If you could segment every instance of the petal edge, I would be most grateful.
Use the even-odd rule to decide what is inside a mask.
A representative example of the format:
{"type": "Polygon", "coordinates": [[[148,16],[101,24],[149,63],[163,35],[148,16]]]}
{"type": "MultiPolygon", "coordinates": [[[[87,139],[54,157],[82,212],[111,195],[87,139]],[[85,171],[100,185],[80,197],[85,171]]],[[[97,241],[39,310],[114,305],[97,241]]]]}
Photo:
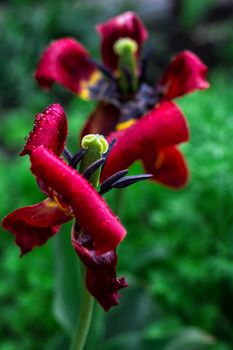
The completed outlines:
{"type": "Polygon", "coordinates": [[[71,38],[64,38],[52,42],[43,53],[36,70],[35,77],[38,83],[42,88],[49,89],[55,82],[60,84],[74,93],[80,95],[84,98],[89,98],[88,87],[90,85],[94,85],[103,76],[100,72],[92,62],[91,62],[89,54],[85,48],[77,41],[71,38]]]}
{"type": "Polygon", "coordinates": [[[65,113],[62,108],[59,104],[53,104],[48,107],[41,113],[38,113],[35,118],[34,128],[30,133],[23,150],[20,154],[22,156],[27,154],[30,155],[33,150],[38,146],[43,145],[47,148],[50,149],[59,155],[63,152],[64,146],[66,139],[68,131],[67,119],[65,113]]]}
{"type": "Polygon", "coordinates": [[[100,34],[101,38],[101,52],[103,61],[107,67],[115,71],[117,67],[118,56],[114,53],[113,46],[116,40],[120,39],[118,38],[128,37],[136,41],[138,45],[138,49],[137,56],[139,57],[143,43],[148,37],[148,33],[141,20],[135,13],[129,11],[112,18],[105,22],[96,25],[96,31],[100,34]]]}
{"type": "Polygon", "coordinates": [[[180,53],[174,56],[164,74],[161,78],[159,82],[159,88],[161,88],[163,95],[162,100],[169,100],[197,90],[201,90],[206,89],[210,86],[206,78],[208,69],[206,65],[192,52],[187,50],[180,53]]]}
{"type": "Polygon", "coordinates": [[[5,217],[2,222],[2,225],[4,229],[9,231],[15,235],[15,240],[16,244],[20,247],[21,251],[21,256],[30,251],[37,246],[43,245],[48,239],[58,232],[61,224],[70,220],[71,218],[63,213],[51,199],[47,199],[37,204],[17,209],[5,217]]]}

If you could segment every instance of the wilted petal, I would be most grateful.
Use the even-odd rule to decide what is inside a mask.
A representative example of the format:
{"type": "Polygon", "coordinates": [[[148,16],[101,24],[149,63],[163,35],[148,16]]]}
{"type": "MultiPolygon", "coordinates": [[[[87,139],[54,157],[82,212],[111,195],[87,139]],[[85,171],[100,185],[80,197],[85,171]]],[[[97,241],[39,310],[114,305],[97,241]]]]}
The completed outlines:
{"type": "Polygon", "coordinates": [[[113,214],[110,209],[101,197],[91,185],[75,170],[70,167],[61,159],[57,157],[51,152],[46,149],[42,146],[41,146],[31,153],[31,171],[62,197],[63,202],[72,207],[74,215],[84,231],[89,233],[95,245],[95,248],[98,253],[102,253],[114,249],[121,241],[124,237],[126,233],[124,228],[113,214]]]}
{"type": "Polygon", "coordinates": [[[119,119],[119,110],[114,106],[109,103],[103,102],[101,102],[90,116],[81,133],[81,138],[86,135],[89,134],[100,134],[105,136],[109,135],[112,131],[114,131],[116,126],[119,119]]]}
{"type": "Polygon", "coordinates": [[[39,146],[42,145],[47,148],[50,149],[57,154],[60,155],[63,151],[68,131],[67,119],[65,113],[62,108],[59,104],[53,104],[48,107],[41,113],[38,113],[35,118],[34,128],[30,133],[23,150],[21,153],[21,156],[26,154],[30,155],[33,150],[39,146]]]}
{"type": "Polygon", "coordinates": [[[184,158],[181,152],[177,148],[173,147],[170,147],[162,149],[158,151],[155,150],[154,154],[151,152],[147,154],[145,152],[143,159],[142,159],[144,167],[146,172],[155,175],[152,179],[165,185],[176,189],[183,187],[187,183],[188,179],[188,169],[184,158]]]}
{"type": "Polygon", "coordinates": [[[90,293],[94,296],[104,309],[107,312],[111,307],[119,304],[118,300],[120,296],[118,290],[123,288],[127,286],[124,278],[116,279],[116,270],[117,256],[114,249],[103,254],[97,254],[94,248],[90,235],[82,233],[76,236],[73,234],[72,242],[75,249],[80,258],[83,263],[87,267],[86,282],[86,286],[90,293]]]}
{"type": "Polygon", "coordinates": [[[55,82],[60,84],[84,98],[89,98],[89,92],[88,87],[94,85],[101,77],[101,73],[91,61],[89,54],[81,44],[72,38],[65,38],[53,41],[44,52],[35,72],[35,77],[39,85],[43,88],[50,88],[55,82]]]}
{"type": "Polygon", "coordinates": [[[183,51],[174,57],[171,62],[164,74],[159,82],[159,86],[160,86],[163,93],[164,94],[162,98],[164,100],[169,100],[197,90],[202,90],[208,88],[209,84],[206,79],[208,69],[198,57],[193,53],[189,51],[183,51]]]}
{"type": "Polygon", "coordinates": [[[114,71],[117,70],[118,58],[113,49],[114,43],[120,38],[127,37],[132,39],[136,41],[138,45],[138,49],[137,56],[140,56],[141,48],[148,35],[147,31],[142,22],[137,15],[132,12],[126,12],[124,13],[96,26],[97,31],[101,36],[101,52],[103,60],[107,67],[108,67],[114,71]]]}
{"type": "Polygon", "coordinates": [[[117,143],[110,153],[102,174],[101,180],[104,180],[116,172],[129,167],[135,160],[143,159],[145,154],[153,153],[161,148],[172,146],[188,140],[189,138],[189,133],[186,121],[180,109],[173,102],[163,102],[160,106],[155,108],[130,127],[120,132],[113,133],[108,139],[109,143],[113,138],[117,138],[117,143]]]}
{"type": "Polygon", "coordinates": [[[4,218],[2,224],[5,229],[13,233],[15,237],[16,244],[20,247],[21,251],[21,255],[23,255],[27,252],[31,251],[34,247],[39,246],[45,243],[47,239],[57,233],[61,224],[70,220],[72,217],[67,215],[57,206],[55,202],[49,199],[44,200],[44,201],[32,206],[28,206],[23,208],[18,209],[14,211],[4,218]]]}

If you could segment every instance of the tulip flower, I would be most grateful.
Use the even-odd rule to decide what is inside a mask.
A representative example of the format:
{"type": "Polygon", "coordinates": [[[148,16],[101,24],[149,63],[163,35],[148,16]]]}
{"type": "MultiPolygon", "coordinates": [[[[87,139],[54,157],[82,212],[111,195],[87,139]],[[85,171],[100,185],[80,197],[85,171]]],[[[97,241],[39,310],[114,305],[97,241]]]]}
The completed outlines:
{"type": "Polygon", "coordinates": [[[30,155],[31,171],[36,178],[39,187],[47,197],[40,203],[15,210],[4,218],[2,223],[4,228],[14,234],[16,243],[20,247],[22,256],[37,246],[43,245],[47,240],[58,232],[62,224],[71,220],[75,220],[73,227],[71,240],[74,248],[86,268],[86,285],[88,290],[98,301],[106,311],[113,306],[118,304],[119,295],[118,290],[127,286],[124,278],[116,279],[116,265],[117,261],[116,248],[126,235],[126,230],[100,195],[111,189],[125,187],[134,182],[144,179],[145,175],[130,178],[126,176],[127,170],[116,174],[100,186],[99,194],[97,190],[99,173],[109,154],[107,142],[103,136],[95,135],[86,135],[82,141],[82,149],[73,156],[65,147],[65,143],[68,130],[66,116],[60,104],[52,104],[42,113],[36,115],[34,127],[27,140],[21,155],[30,155]],[[80,163],[80,173],[75,169],[80,163]],[[61,157],[62,153],[67,160],[66,162],[61,157]]]}
{"type": "MultiPolygon", "coordinates": [[[[180,124],[176,124],[177,114],[180,120],[184,118],[172,100],[194,91],[207,89],[209,85],[206,79],[207,68],[201,60],[193,53],[189,51],[183,51],[174,56],[165,71],[157,81],[152,85],[147,82],[145,76],[145,61],[142,54],[144,44],[148,37],[147,30],[138,16],[132,12],[126,12],[96,26],[101,39],[100,48],[102,59],[102,63],[93,59],[88,52],[79,42],[72,38],[59,39],[51,43],[42,55],[36,70],[35,77],[39,85],[43,88],[49,88],[55,83],[60,84],[74,93],[85,99],[91,99],[99,101],[98,105],[87,121],[82,131],[81,135],[92,133],[98,133],[108,136],[110,140],[114,137],[118,140],[114,151],[109,159],[108,174],[111,168],[110,161],[114,159],[118,147],[122,149],[121,142],[126,147],[132,148],[127,142],[121,141],[130,135],[130,141],[135,145],[138,141],[131,136],[136,134],[135,130],[147,128],[153,138],[160,134],[162,138],[165,127],[165,123],[168,119],[166,115],[170,115],[168,128],[171,136],[171,125],[174,134],[180,134],[180,124]],[[159,123],[156,118],[160,118],[163,122],[159,123]],[[163,123],[163,129],[159,130],[163,123]]],[[[131,151],[127,150],[127,155],[131,158],[130,165],[136,160],[141,160],[145,168],[154,174],[153,180],[174,188],[179,188],[185,185],[188,179],[188,170],[183,156],[177,147],[178,143],[189,141],[187,129],[186,134],[177,142],[165,146],[157,143],[145,154],[145,147],[130,155],[131,151]]],[[[120,162],[114,160],[114,165],[119,169],[120,162]]],[[[170,138],[165,134],[164,139],[170,138]]]]}

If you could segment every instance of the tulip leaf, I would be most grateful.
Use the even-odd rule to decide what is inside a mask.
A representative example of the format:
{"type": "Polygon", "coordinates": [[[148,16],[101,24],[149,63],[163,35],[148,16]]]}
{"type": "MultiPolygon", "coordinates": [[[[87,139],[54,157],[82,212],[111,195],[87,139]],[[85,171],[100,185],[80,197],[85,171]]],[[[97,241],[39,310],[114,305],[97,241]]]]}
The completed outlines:
{"type": "Polygon", "coordinates": [[[98,344],[102,341],[104,335],[105,329],[105,324],[106,314],[105,312],[100,305],[96,302],[94,304],[93,316],[90,328],[88,335],[87,342],[85,346],[85,350],[91,350],[96,349],[98,348],[98,344]]]}
{"type": "Polygon", "coordinates": [[[160,345],[159,347],[163,350],[202,350],[206,349],[215,342],[215,338],[202,329],[195,327],[191,327],[183,326],[176,320],[171,318],[170,321],[166,320],[162,320],[158,322],[154,322],[145,333],[147,340],[154,344],[160,345]]]}
{"type": "Polygon", "coordinates": [[[59,234],[54,237],[55,280],[54,310],[55,317],[66,332],[72,335],[77,318],[80,302],[80,297],[82,289],[79,260],[71,244],[70,235],[71,228],[69,224],[63,226],[59,234]]]}
{"type": "Polygon", "coordinates": [[[122,333],[112,338],[99,348],[98,350],[126,350],[124,349],[131,350],[150,350],[143,346],[143,336],[142,332],[132,331],[134,332],[130,332],[122,333]]]}
{"type": "Polygon", "coordinates": [[[206,349],[214,343],[214,338],[202,330],[197,328],[190,328],[186,327],[179,332],[175,334],[172,332],[165,337],[164,338],[161,334],[158,338],[150,339],[146,337],[146,333],[142,330],[122,333],[113,337],[105,342],[106,343],[97,350],[125,350],[123,349],[132,350],[152,350],[156,349],[165,350],[202,350],[206,349]]]}
{"type": "Polygon", "coordinates": [[[43,350],[63,350],[68,348],[69,347],[69,343],[70,341],[67,336],[63,335],[65,334],[55,333],[57,334],[53,335],[43,348],[43,350]]]}
{"type": "Polygon", "coordinates": [[[198,350],[205,349],[214,343],[215,341],[214,337],[213,337],[206,332],[198,328],[194,328],[190,327],[191,328],[186,328],[184,329],[171,341],[168,344],[164,349],[165,350],[198,350]]]}
{"type": "Polygon", "coordinates": [[[106,338],[99,348],[99,350],[121,350],[125,349],[130,350],[153,350],[145,342],[144,335],[144,327],[153,320],[156,320],[157,316],[157,311],[146,288],[139,287],[133,279],[127,277],[130,287],[121,292],[122,296],[120,300],[120,305],[113,309],[108,313],[106,315],[106,338]]]}
{"type": "Polygon", "coordinates": [[[156,308],[147,290],[148,289],[133,285],[134,282],[127,278],[127,282],[129,283],[129,287],[122,291],[121,292],[122,298],[120,299],[120,303],[117,307],[112,309],[107,315],[106,336],[108,338],[114,337],[121,333],[129,332],[137,330],[141,330],[147,323],[156,318],[157,312],[156,308]]]}

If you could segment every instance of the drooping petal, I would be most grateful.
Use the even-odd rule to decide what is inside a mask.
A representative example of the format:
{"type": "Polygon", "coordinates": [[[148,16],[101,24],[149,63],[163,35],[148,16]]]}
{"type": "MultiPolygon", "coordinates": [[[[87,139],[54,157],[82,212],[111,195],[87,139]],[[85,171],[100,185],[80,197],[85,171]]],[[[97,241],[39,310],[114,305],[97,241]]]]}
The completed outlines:
{"type": "Polygon", "coordinates": [[[157,150],[153,153],[145,153],[142,159],[144,167],[146,172],[154,175],[152,179],[153,180],[175,189],[178,189],[182,187],[187,183],[189,175],[187,166],[184,158],[181,152],[175,147],[169,147],[163,149],[157,150]]]}
{"type": "Polygon", "coordinates": [[[169,100],[197,90],[202,90],[208,88],[209,84],[206,78],[207,73],[208,69],[206,65],[193,53],[189,51],[183,51],[175,56],[172,60],[167,69],[162,77],[159,82],[163,95],[162,100],[169,100]]]}
{"type": "Polygon", "coordinates": [[[55,82],[60,84],[75,93],[86,99],[89,98],[89,91],[88,87],[93,86],[102,76],[100,72],[90,60],[89,52],[77,41],[71,38],[64,38],[52,42],[44,52],[40,60],[35,73],[35,77],[39,85],[43,88],[50,88],[55,82]]]}
{"type": "Polygon", "coordinates": [[[114,71],[117,70],[118,58],[113,49],[114,43],[120,38],[128,37],[136,41],[138,45],[138,49],[137,56],[139,56],[141,51],[142,46],[148,35],[147,31],[139,17],[135,13],[131,12],[126,12],[98,25],[97,24],[96,28],[101,37],[101,52],[103,61],[105,65],[114,71]]]}
{"type": "Polygon", "coordinates": [[[16,243],[21,249],[21,256],[28,252],[32,250],[34,247],[42,245],[52,236],[57,233],[59,229],[61,224],[66,222],[72,219],[72,217],[67,215],[57,206],[55,202],[50,199],[47,199],[37,204],[18,209],[14,211],[4,218],[2,222],[3,227],[14,234],[16,243]]]}
{"type": "Polygon", "coordinates": [[[102,253],[114,249],[121,241],[124,237],[126,233],[124,228],[113,214],[110,209],[98,193],[93,188],[82,176],[69,166],[62,160],[46,149],[42,146],[41,146],[31,153],[31,169],[33,174],[37,176],[61,196],[63,202],[72,207],[74,215],[84,231],[89,233],[95,245],[95,248],[98,253],[102,253]]]}
{"type": "Polygon", "coordinates": [[[77,234],[76,236],[73,232],[72,238],[72,242],[75,249],[82,262],[86,266],[87,270],[86,279],[86,286],[89,291],[97,300],[104,309],[107,312],[111,307],[119,304],[118,300],[120,296],[118,292],[121,288],[127,287],[127,285],[124,278],[116,279],[116,272],[117,256],[115,250],[109,251],[103,254],[97,254],[94,248],[90,235],[82,233],[77,234]]]}
{"type": "Polygon", "coordinates": [[[108,135],[115,130],[115,128],[119,119],[120,113],[118,109],[116,107],[109,103],[103,102],[101,102],[90,116],[87,121],[81,133],[81,138],[86,135],[89,134],[100,134],[106,136],[108,135]]]}
{"type": "Polygon", "coordinates": [[[155,108],[130,127],[120,132],[113,133],[108,139],[109,143],[113,138],[117,138],[117,143],[110,153],[102,174],[101,180],[104,180],[117,171],[127,168],[134,162],[139,159],[143,159],[145,154],[154,154],[155,150],[159,150],[161,148],[168,147],[187,141],[189,138],[189,133],[186,121],[180,109],[173,102],[163,102],[160,106],[155,108]]]}
{"type": "Polygon", "coordinates": [[[57,154],[60,155],[63,151],[68,131],[67,119],[64,111],[59,104],[53,104],[48,107],[41,113],[38,113],[35,118],[34,128],[30,133],[23,150],[20,155],[22,156],[26,154],[30,155],[33,150],[39,146],[42,145],[47,148],[50,149],[57,154]]]}

